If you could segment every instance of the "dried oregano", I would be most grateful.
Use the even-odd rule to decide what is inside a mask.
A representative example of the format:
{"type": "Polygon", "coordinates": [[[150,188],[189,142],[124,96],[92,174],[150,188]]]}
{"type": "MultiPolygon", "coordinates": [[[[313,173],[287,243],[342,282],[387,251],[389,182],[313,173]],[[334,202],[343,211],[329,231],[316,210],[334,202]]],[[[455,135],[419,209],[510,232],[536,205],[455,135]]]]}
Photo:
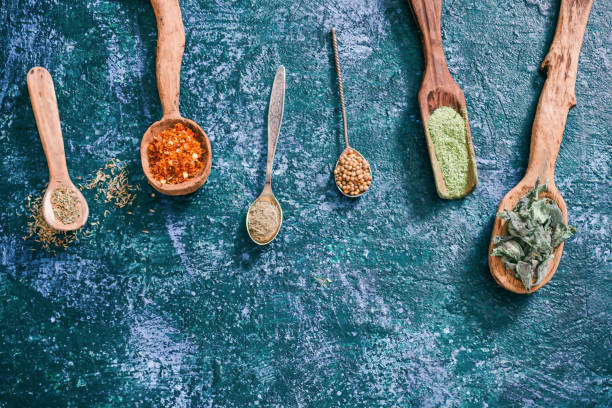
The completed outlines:
{"type": "Polygon", "coordinates": [[[539,178],[531,191],[521,198],[512,211],[503,211],[496,216],[508,222],[508,236],[494,236],[494,248],[491,255],[500,257],[507,269],[511,270],[522,283],[528,292],[535,286],[541,283],[546,276],[548,268],[553,259],[553,252],[556,247],[576,232],[576,228],[564,225],[562,212],[556,203],[548,198],[538,198],[541,193],[547,190],[547,183],[541,184],[539,178]]]}

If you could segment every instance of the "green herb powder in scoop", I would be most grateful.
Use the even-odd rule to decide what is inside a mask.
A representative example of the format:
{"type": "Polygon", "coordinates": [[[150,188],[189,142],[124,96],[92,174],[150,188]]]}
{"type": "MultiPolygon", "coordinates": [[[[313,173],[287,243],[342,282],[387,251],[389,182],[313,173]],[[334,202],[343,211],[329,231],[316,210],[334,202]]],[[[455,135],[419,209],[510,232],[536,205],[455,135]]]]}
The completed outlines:
{"type": "Polygon", "coordinates": [[[436,157],[439,164],[443,179],[449,194],[449,198],[457,198],[463,196],[468,187],[469,161],[469,147],[466,138],[466,125],[463,117],[454,109],[450,107],[445,106],[437,109],[432,113],[428,120],[427,127],[427,131],[433,143],[436,157]]]}

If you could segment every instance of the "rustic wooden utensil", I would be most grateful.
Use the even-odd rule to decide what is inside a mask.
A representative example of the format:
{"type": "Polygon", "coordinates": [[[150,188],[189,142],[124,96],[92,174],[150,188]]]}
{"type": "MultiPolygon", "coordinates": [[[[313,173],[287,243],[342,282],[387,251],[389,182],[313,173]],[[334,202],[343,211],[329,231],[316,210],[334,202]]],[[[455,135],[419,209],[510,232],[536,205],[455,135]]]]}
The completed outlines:
{"type": "Polygon", "coordinates": [[[81,192],[75,186],[71,180],[68,172],[57,102],[53,81],[51,76],[45,68],[39,67],[34,67],[27,73],[27,84],[33,110],[42,144],[47,160],[49,171],[49,183],[42,202],[42,210],[44,219],[53,229],[61,231],[71,231],[81,228],[87,220],[89,212],[87,203],[81,192]],[[79,218],[67,225],[55,218],[51,202],[52,193],[58,186],[64,186],[75,191],[79,204],[79,218]]]}
{"type": "Polygon", "coordinates": [[[425,61],[425,68],[421,87],[418,96],[422,120],[437,191],[439,196],[444,199],[460,198],[469,194],[475,189],[477,182],[477,170],[464,93],[454,80],[448,69],[443,49],[441,30],[441,10],[442,0],[408,0],[420,30],[425,61]],[[466,143],[468,147],[468,182],[464,193],[459,197],[450,195],[445,183],[438,160],[435,153],[435,147],[427,129],[429,117],[438,107],[452,107],[463,117],[466,127],[466,143]]]}
{"type": "Polygon", "coordinates": [[[156,16],[158,31],[158,38],[156,64],[157,85],[163,112],[162,119],[149,127],[142,138],[140,152],[143,171],[149,183],[159,192],[169,195],[185,195],[193,192],[205,183],[211,171],[212,157],[212,151],[208,137],[198,124],[191,120],[183,118],[179,112],[180,78],[181,63],[185,44],[185,34],[178,0],[150,0],[156,16]],[[163,184],[152,176],[149,165],[148,148],[153,137],[159,133],[176,125],[180,123],[192,130],[206,151],[206,162],[202,170],[194,177],[178,184],[163,184]]]}
{"type": "Polygon", "coordinates": [[[273,192],[271,184],[275,151],[280,132],[284,110],[285,88],[285,68],[281,65],[276,72],[273,84],[269,103],[268,116],[268,146],[266,171],[264,187],[261,193],[249,208],[246,219],[247,231],[251,239],[258,245],[265,245],[271,242],[277,236],[282,224],[283,215],[281,207],[273,192]],[[280,215],[280,221],[277,230],[269,237],[262,241],[258,241],[250,234],[248,226],[249,224],[249,216],[250,208],[256,202],[261,200],[267,201],[278,208],[280,215]]]}
{"type": "MultiPolygon", "coordinates": [[[[569,110],[576,105],[575,86],[580,51],[593,0],[562,0],[555,34],[549,51],[541,65],[547,76],[539,100],[532,129],[529,163],[525,175],[521,181],[502,198],[497,212],[513,209],[520,198],[533,188],[538,177],[544,182],[548,180],[548,191],[541,194],[555,201],[561,210],[564,222],[568,222],[567,207],[554,182],[554,170],[564,131],[569,110]]],[[[496,282],[506,289],[516,293],[523,294],[528,293],[519,279],[515,278],[511,271],[507,270],[500,258],[491,255],[494,246],[493,237],[500,235],[507,235],[507,222],[496,217],[489,249],[489,261],[490,271],[496,282]]],[[[531,288],[531,294],[548,283],[556,271],[562,255],[564,243],[562,243],[554,250],[554,258],[549,267],[547,275],[541,283],[531,288]]]]}
{"type": "MultiPolygon", "coordinates": [[[[352,152],[356,153],[366,163],[371,175],[372,173],[371,167],[363,155],[355,149],[349,145],[347,122],[346,113],[345,102],[343,90],[343,83],[337,42],[336,29],[332,27],[331,32],[332,44],[337,75],[341,106],[345,144],[345,148],[341,153],[336,163],[336,170],[340,165],[340,159],[344,156],[352,152]]],[[[364,195],[370,188],[358,194],[354,195],[346,194],[336,180],[336,186],[341,193],[347,197],[355,198],[364,195]]]]}

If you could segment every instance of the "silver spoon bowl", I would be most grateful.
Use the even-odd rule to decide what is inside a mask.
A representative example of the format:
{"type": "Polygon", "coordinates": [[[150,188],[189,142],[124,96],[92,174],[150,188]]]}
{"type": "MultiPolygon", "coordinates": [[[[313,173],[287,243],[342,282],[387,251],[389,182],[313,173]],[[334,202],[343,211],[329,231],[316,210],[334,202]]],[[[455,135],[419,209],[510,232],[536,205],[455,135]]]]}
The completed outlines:
{"type": "MultiPolygon", "coordinates": [[[[336,165],[335,169],[338,169],[340,166],[340,161],[344,155],[346,155],[351,152],[356,154],[361,157],[367,165],[370,175],[372,175],[372,171],[368,161],[361,155],[358,151],[351,147],[347,147],[341,154],[338,159],[336,165]]],[[[365,194],[369,191],[370,188],[369,184],[367,189],[355,195],[348,194],[344,192],[344,191],[336,179],[334,170],[334,178],[336,186],[341,193],[343,195],[347,197],[354,198],[359,197],[365,194]]]]}

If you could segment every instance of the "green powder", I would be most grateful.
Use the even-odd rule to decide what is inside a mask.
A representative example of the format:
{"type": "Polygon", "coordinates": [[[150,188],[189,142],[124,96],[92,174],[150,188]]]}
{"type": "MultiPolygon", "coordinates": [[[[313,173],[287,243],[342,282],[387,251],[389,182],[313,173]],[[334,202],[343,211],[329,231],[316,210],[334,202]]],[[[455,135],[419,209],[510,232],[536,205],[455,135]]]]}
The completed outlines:
{"type": "Polygon", "coordinates": [[[454,109],[450,107],[440,107],[433,112],[428,121],[427,130],[434,146],[435,154],[439,164],[443,178],[449,193],[450,198],[456,198],[462,196],[465,192],[468,186],[468,178],[469,160],[468,147],[466,139],[466,127],[463,117],[454,109]]]}

